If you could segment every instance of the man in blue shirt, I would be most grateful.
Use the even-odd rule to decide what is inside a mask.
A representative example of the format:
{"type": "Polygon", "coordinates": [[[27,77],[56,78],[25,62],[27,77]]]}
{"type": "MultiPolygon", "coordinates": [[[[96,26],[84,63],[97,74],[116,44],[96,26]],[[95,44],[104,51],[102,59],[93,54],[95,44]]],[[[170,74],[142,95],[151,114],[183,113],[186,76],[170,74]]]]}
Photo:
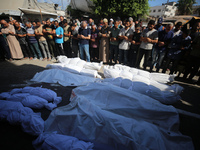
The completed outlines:
{"type": "Polygon", "coordinates": [[[161,65],[166,53],[168,44],[170,43],[173,37],[173,32],[171,31],[173,27],[173,26],[172,22],[171,24],[167,24],[167,25],[165,30],[159,32],[158,35],[158,42],[155,47],[155,50],[153,51],[152,60],[152,64],[150,68],[150,71],[152,71],[154,64],[157,63],[156,67],[156,69],[157,67],[156,72],[159,72],[159,70],[161,66],[161,65]]]}
{"type": "Polygon", "coordinates": [[[91,31],[88,27],[87,29],[87,25],[86,21],[83,21],[81,25],[81,27],[78,32],[79,44],[80,53],[80,57],[83,61],[84,59],[84,51],[86,55],[86,57],[87,62],[90,62],[89,46],[89,42],[91,35],[91,31]]]}
{"type": "Polygon", "coordinates": [[[54,23],[56,28],[55,31],[55,42],[57,50],[60,55],[65,55],[63,45],[63,41],[64,43],[63,37],[64,31],[62,27],[60,27],[58,22],[57,19],[54,23]]]}

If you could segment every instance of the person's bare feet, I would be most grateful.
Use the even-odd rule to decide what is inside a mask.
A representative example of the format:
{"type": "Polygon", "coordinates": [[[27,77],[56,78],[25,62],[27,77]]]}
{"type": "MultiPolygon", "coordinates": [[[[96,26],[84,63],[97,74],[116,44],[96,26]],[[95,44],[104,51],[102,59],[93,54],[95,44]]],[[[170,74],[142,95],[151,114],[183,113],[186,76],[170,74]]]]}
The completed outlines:
{"type": "Polygon", "coordinates": [[[30,57],[27,57],[23,58],[23,60],[25,60],[29,58],[30,57]]]}
{"type": "Polygon", "coordinates": [[[33,60],[33,57],[30,57],[29,60],[33,60]]]}
{"type": "Polygon", "coordinates": [[[43,58],[42,61],[46,60],[48,58],[43,58]]]}
{"type": "Polygon", "coordinates": [[[51,61],[51,58],[48,58],[47,61],[51,61]]]}

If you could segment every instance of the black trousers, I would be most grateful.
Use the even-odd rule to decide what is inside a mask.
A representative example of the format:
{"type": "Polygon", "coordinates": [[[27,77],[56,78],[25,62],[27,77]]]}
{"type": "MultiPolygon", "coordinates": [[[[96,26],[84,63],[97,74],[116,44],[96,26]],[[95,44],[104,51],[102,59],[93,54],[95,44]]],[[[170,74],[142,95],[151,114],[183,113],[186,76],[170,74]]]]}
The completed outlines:
{"type": "Polygon", "coordinates": [[[142,59],[142,58],[144,54],[144,62],[143,66],[146,71],[146,68],[149,60],[151,56],[152,50],[147,50],[140,48],[139,52],[138,61],[136,65],[139,69],[139,65],[142,59]]]}
{"type": "Polygon", "coordinates": [[[168,58],[167,57],[166,62],[163,68],[162,73],[165,73],[167,69],[169,66],[170,62],[172,62],[172,65],[170,69],[170,73],[168,74],[173,74],[174,72],[175,71],[176,71],[179,61],[179,59],[177,60],[168,58]]]}
{"type": "Polygon", "coordinates": [[[187,78],[188,74],[190,74],[189,79],[192,79],[198,72],[198,70],[200,66],[200,58],[198,57],[193,56],[189,56],[189,57],[186,68],[184,74],[184,76],[182,77],[187,78]]]}
{"type": "Polygon", "coordinates": [[[0,49],[1,53],[0,54],[1,56],[0,57],[2,57],[4,59],[5,56],[8,60],[9,59],[11,58],[11,55],[9,47],[7,43],[7,41],[4,41],[6,40],[2,37],[0,37],[0,49]]]}
{"type": "Polygon", "coordinates": [[[33,56],[32,52],[31,52],[29,47],[27,43],[25,44],[20,44],[24,57],[33,57],[33,56]]]}
{"type": "Polygon", "coordinates": [[[139,45],[137,46],[132,46],[129,52],[129,59],[130,67],[138,67],[136,66],[138,63],[138,55],[140,51],[139,52],[140,48],[139,50],[139,45]]]}
{"type": "Polygon", "coordinates": [[[66,41],[65,43],[64,41],[64,51],[67,57],[70,58],[72,57],[72,50],[70,45],[70,41],[66,41]]]}
{"type": "Polygon", "coordinates": [[[57,55],[65,55],[63,44],[64,43],[56,43],[56,47],[57,51],[59,54],[57,55]]]}

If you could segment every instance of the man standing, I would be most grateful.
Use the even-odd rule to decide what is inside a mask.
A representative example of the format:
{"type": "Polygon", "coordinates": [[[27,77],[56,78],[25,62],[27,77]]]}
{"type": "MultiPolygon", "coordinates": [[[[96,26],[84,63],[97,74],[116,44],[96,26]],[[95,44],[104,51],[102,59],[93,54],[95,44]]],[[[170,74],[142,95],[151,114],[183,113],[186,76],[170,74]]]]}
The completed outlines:
{"type": "Polygon", "coordinates": [[[96,25],[92,25],[91,33],[90,46],[90,50],[91,60],[96,60],[94,59],[98,60],[99,54],[99,47],[98,49],[99,45],[99,41],[98,38],[99,40],[98,35],[99,31],[96,27],[96,25]]]}
{"type": "Polygon", "coordinates": [[[166,29],[159,32],[158,33],[158,43],[157,43],[153,52],[152,60],[152,64],[150,68],[150,71],[152,71],[154,64],[157,63],[156,67],[156,69],[157,67],[156,72],[159,72],[159,70],[161,66],[163,60],[167,51],[167,48],[171,41],[173,37],[173,32],[171,31],[173,27],[173,24],[172,23],[168,24],[167,23],[166,29]]]}
{"type": "Polygon", "coordinates": [[[129,56],[130,60],[130,66],[132,67],[136,67],[136,65],[138,60],[139,48],[141,43],[140,39],[141,35],[140,29],[142,28],[138,25],[136,26],[135,27],[135,33],[134,31],[133,36],[131,42],[131,46],[129,55],[130,57],[129,56]]]}
{"type": "Polygon", "coordinates": [[[40,47],[41,47],[42,51],[44,56],[43,61],[47,59],[47,57],[49,62],[51,59],[51,57],[48,46],[46,39],[44,36],[43,31],[43,26],[39,20],[38,19],[36,20],[35,21],[37,25],[37,27],[35,29],[35,34],[38,38],[40,47]]]}
{"type": "Polygon", "coordinates": [[[108,21],[105,17],[105,19],[103,19],[104,25],[101,29],[100,33],[99,31],[99,37],[100,35],[101,39],[99,50],[99,57],[100,61],[103,61],[104,63],[108,63],[109,59],[109,43],[110,31],[110,27],[108,25],[108,21]]]}
{"type": "Polygon", "coordinates": [[[3,27],[1,31],[2,33],[6,35],[8,44],[10,49],[11,57],[14,59],[22,59],[24,57],[20,46],[18,41],[15,36],[16,33],[13,25],[8,24],[5,20],[1,20],[1,25],[2,23],[3,27]]]}
{"type": "Polygon", "coordinates": [[[78,45],[79,40],[77,36],[78,36],[78,31],[74,28],[76,28],[76,25],[73,23],[71,27],[71,31],[72,45],[72,58],[77,57],[78,57],[78,48],[79,50],[78,45]]]}
{"type": "Polygon", "coordinates": [[[87,25],[86,21],[83,21],[81,25],[81,27],[78,32],[79,43],[80,57],[83,61],[84,59],[84,51],[86,55],[86,58],[87,62],[90,62],[89,46],[89,41],[91,37],[91,31],[88,27],[87,29],[87,25]]]}
{"type": "Polygon", "coordinates": [[[60,19],[59,26],[63,28],[64,27],[64,23],[63,20],[64,22],[64,17],[62,16],[60,16],[60,19]]]}
{"type": "Polygon", "coordinates": [[[116,65],[117,62],[119,50],[119,40],[118,38],[120,30],[119,27],[119,22],[117,21],[114,22],[114,27],[112,27],[110,37],[110,52],[109,57],[110,55],[109,59],[110,57],[110,64],[112,64],[112,60],[114,59],[116,65]]]}
{"type": "Polygon", "coordinates": [[[29,44],[34,56],[33,60],[36,60],[38,58],[41,60],[43,60],[41,52],[39,48],[38,42],[37,41],[35,37],[35,33],[34,29],[33,29],[31,24],[30,22],[26,22],[27,29],[26,29],[29,42],[29,44]]]}
{"type": "Polygon", "coordinates": [[[54,58],[58,56],[58,53],[56,49],[55,44],[53,37],[55,29],[56,29],[54,25],[52,24],[51,23],[50,19],[48,18],[46,19],[46,23],[43,27],[43,32],[46,36],[46,38],[50,52],[52,56],[52,60],[56,59],[54,58]]]}
{"type": "Polygon", "coordinates": [[[64,26],[63,30],[64,28],[64,47],[65,53],[69,59],[70,57],[71,59],[72,55],[71,57],[72,53],[70,45],[70,43],[71,29],[69,25],[68,24],[66,19],[63,20],[64,26]]]}
{"type": "Polygon", "coordinates": [[[131,17],[129,17],[130,27],[133,31],[134,33],[135,29],[135,23],[133,22],[133,18],[131,17]]]}
{"type": "Polygon", "coordinates": [[[121,64],[122,63],[122,59],[123,59],[123,65],[127,65],[128,59],[128,53],[130,49],[130,41],[132,41],[133,31],[130,27],[130,23],[129,20],[124,21],[126,22],[125,24],[125,28],[122,28],[119,33],[119,39],[123,40],[122,41],[119,45],[119,64],[121,64]]]}
{"type": "Polygon", "coordinates": [[[157,24],[155,27],[155,29],[159,32],[164,30],[165,28],[166,27],[162,26],[163,18],[162,17],[158,19],[157,24]]]}
{"type": "Polygon", "coordinates": [[[182,22],[178,22],[177,24],[176,22],[175,29],[172,29],[173,34],[174,32],[174,38],[176,36],[180,36],[178,35],[182,34],[181,27],[182,29],[182,22]]]}
{"type": "Polygon", "coordinates": [[[138,59],[139,61],[138,60],[138,65],[137,65],[139,69],[139,64],[143,56],[144,56],[144,62],[143,66],[145,71],[147,66],[147,65],[149,58],[150,58],[153,46],[153,44],[157,43],[158,41],[158,31],[154,29],[155,25],[155,21],[154,20],[150,20],[148,24],[148,28],[143,31],[141,35],[140,42],[141,40],[140,50],[138,59]]]}
{"type": "Polygon", "coordinates": [[[31,61],[33,58],[33,56],[31,52],[27,42],[26,39],[26,31],[23,27],[22,29],[19,22],[15,22],[16,32],[16,36],[20,44],[22,51],[24,55],[24,59],[26,59],[30,58],[31,61]]]}
{"type": "Polygon", "coordinates": [[[63,36],[64,32],[63,28],[59,26],[59,24],[57,20],[56,19],[54,23],[56,28],[55,31],[55,39],[56,47],[60,55],[65,55],[63,45],[63,36]]]}

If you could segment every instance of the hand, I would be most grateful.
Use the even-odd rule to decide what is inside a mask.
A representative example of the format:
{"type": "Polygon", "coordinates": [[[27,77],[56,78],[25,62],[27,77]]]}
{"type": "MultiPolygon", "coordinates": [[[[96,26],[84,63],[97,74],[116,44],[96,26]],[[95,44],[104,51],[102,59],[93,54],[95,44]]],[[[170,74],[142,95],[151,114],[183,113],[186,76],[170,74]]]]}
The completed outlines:
{"type": "Polygon", "coordinates": [[[27,33],[27,36],[30,36],[32,34],[27,33]]]}
{"type": "Polygon", "coordinates": [[[132,44],[136,44],[136,42],[135,41],[131,41],[132,44]]]}
{"type": "Polygon", "coordinates": [[[149,44],[150,43],[153,41],[149,38],[146,38],[146,40],[149,44]]]}
{"type": "Polygon", "coordinates": [[[125,38],[123,39],[128,40],[128,37],[126,36],[123,37],[125,38]]]}
{"type": "Polygon", "coordinates": [[[163,42],[159,41],[158,44],[159,47],[164,46],[166,44],[163,42]]]}
{"type": "Polygon", "coordinates": [[[82,34],[81,37],[81,39],[84,39],[85,38],[82,34]]]}

